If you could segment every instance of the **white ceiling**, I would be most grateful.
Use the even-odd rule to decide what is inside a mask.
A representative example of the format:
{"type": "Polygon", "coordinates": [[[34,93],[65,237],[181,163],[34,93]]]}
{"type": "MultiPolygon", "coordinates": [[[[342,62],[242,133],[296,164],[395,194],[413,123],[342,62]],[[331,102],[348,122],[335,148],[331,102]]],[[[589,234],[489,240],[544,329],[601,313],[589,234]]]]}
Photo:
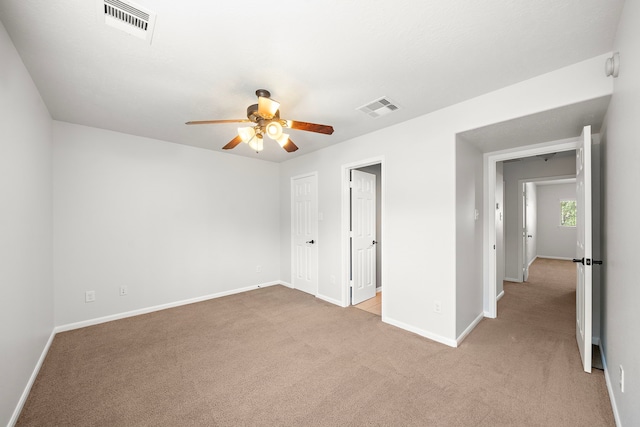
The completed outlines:
{"type": "Polygon", "coordinates": [[[211,149],[218,150],[236,135],[237,124],[186,126],[184,122],[190,120],[246,118],[246,107],[256,102],[255,89],[267,88],[280,103],[282,118],[332,125],[336,132],[331,136],[293,130],[290,137],[300,148],[296,153],[287,153],[274,142],[265,144],[265,150],[258,155],[243,143],[229,153],[279,162],[361,135],[610,51],[623,0],[542,0],[530,1],[408,0],[395,2],[379,0],[322,0],[261,2],[253,0],[238,2],[203,1],[135,0],[137,4],[158,14],[151,44],[104,25],[99,19],[95,0],[0,0],[0,18],[24,61],[54,119],[211,149]],[[355,109],[385,95],[402,107],[397,112],[373,120],[355,109]]]}

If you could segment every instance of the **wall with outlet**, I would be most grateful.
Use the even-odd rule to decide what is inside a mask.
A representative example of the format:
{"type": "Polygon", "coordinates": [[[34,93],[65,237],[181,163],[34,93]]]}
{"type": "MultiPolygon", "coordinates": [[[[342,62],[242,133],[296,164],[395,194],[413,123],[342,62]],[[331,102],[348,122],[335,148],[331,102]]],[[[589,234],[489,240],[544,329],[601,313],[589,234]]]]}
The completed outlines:
{"type": "Polygon", "coordinates": [[[460,261],[456,263],[456,337],[460,336],[467,327],[479,317],[483,315],[483,289],[478,284],[478,278],[482,277],[483,257],[476,254],[482,253],[483,227],[483,218],[477,214],[483,210],[483,156],[480,150],[475,146],[458,137],[456,143],[456,259],[460,261]]]}
{"type": "MultiPolygon", "coordinates": [[[[382,271],[384,286],[383,321],[452,345],[457,345],[457,332],[471,327],[458,325],[482,312],[475,296],[476,289],[482,292],[483,276],[457,275],[459,263],[468,263],[467,259],[457,259],[457,231],[464,230],[463,241],[475,241],[476,226],[457,229],[457,193],[456,134],[476,128],[611,94],[611,82],[604,77],[602,70],[606,56],[600,56],[445,108],[435,107],[433,112],[282,163],[280,176],[281,248],[281,279],[291,281],[291,230],[290,177],[313,171],[318,171],[318,204],[324,217],[319,230],[319,294],[333,300],[341,301],[345,283],[340,279],[333,283],[329,278],[343,273],[341,232],[342,218],[342,198],[341,167],[374,158],[384,158],[385,198],[384,202],[382,271]],[[456,296],[457,286],[473,290],[470,302],[456,296]],[[435,300],[441,301],[441,313],[434,313],[435,300]]],[[[476,208],[482,212],[482,204],[460,214],[474,216],[476,208]]],[[[483,258],[482,252],[475,248],[473,263],[483,258]]]]}
{"type": "Polygon", "coordinates": [[[114,132],[54,121],[54,211],[55,319],[57,326],[235,290],[279,280],[279,217],[278,164],[114,132]],[[85,302],[85,291],[94,291],[95,301],[85,302]]]}
{"type": "Polygon", "coordinates": [[[615,415],[619,426],[640,426],[640,336],[638,330],[640,323],[640,311],[637,306],[640,299],[640,287],[638,283],[637,250],[640,232],[637,226],[640,201],[638,194],[640,147],[638,143],[638,118],[640,114],[640,31],[640,1],[626,1],[624,7],[613,48],[620,53],[620,72],[618,78],[613,79],[614,91],[607,114],[601,140],[602,194],[601,212],[603,217],[602,254],[602,333],[601,337],[603,353],[607,368],[607,378],[615,415]]]}
{"type": "Polygon", "coordinates": [[[0,322],[2,329],[0,344],[0,425],[9,425],[17,406],[26,396],[22,394],[49,341],[53,327],[52,236],[51,143],[51,119],[36,88],[4,28],[0,22],[0,153],[0,281],[2,292],[0,299],[0,322]]]}

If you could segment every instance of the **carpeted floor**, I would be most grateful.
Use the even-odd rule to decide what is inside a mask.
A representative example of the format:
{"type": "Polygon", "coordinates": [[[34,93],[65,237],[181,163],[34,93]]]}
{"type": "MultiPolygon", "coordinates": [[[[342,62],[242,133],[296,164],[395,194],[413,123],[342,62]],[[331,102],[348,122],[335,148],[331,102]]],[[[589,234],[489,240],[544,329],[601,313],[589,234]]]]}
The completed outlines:
{"type": "Polygon", "coordinates": [[[342,309],[298,291],[277,286],[57,334],[18,422],[19,426],[344,426],[367,425],[394,426],[614,426],[614,421],[602,371],[583,374],[574,335],[575,287],[575,267],[568,261],[539,260],[533,263],[528,284],[505,283],[505,295],[499,303],[499,319],[484,319],[457,350],[382,323],[380,317],[354,308],[342,309]]]}

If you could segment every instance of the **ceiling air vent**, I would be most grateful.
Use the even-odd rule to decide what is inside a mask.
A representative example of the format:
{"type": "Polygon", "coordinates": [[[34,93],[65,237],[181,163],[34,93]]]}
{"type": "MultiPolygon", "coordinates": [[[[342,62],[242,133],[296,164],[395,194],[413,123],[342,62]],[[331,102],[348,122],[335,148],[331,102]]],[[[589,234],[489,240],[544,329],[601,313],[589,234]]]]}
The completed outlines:
{"type": "Polygon", "coordinates": [[[147,10],[136,4],[127,0],[98,0],[97,3],[99,13],[99,17],[105,24],[125,32],[126,33],[137,37],[151,43],[156,16],[156,14],[147,10]]]}
{"type": "Polygon", "coordinates": [[[399,109],[396,103],[385,97],[383,97],[376,100],[356,109],[363,112],[372,118],[376,118],[390,113],[395,111],[399,109]]]}

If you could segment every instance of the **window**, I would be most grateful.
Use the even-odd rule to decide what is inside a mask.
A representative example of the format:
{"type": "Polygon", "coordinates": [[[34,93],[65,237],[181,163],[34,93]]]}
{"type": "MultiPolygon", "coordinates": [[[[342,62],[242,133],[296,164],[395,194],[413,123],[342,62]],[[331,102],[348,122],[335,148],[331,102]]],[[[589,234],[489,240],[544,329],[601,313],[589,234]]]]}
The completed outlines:
{"type": "Polygon", "coordinates": [[[561,212],[560,221],[560,226],[565,227],[576,227],[576,212],[577,208],[575,200],[560,200],[560,214],[561,212]]]}

